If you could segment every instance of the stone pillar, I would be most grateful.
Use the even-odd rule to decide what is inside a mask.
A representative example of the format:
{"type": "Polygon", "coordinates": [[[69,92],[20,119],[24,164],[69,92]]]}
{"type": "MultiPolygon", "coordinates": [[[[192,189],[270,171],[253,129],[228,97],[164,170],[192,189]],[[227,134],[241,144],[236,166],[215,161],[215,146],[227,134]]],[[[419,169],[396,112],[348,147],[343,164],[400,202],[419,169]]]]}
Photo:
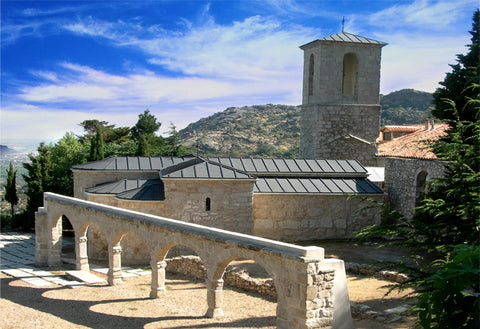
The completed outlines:
{"type": "Polygon", "coordinates": [[[223,299],[223,284],[224,282],[222,278],[218,280],[209,280],[207,284],[207,299],[208,309],[206,313],[206,317],[212,318],[225,316],[222,309],[223,299]]]}
{"type": "Polygon", "coordinates": [[[50,235],[51,239],[50,244],[48,256],[48,266],[50,267],[61,266],[62,238],[62,217],[58,218],[53,218],[52,220],[57,222],[50,223],[53,225],[49,228],[52,235],[50,235]],[[54,227],[53,224],[57,224],[54,227]]]}
{"type": "Polygon", "coordinates": [[[49,225],[48,225],[46,208],[41,207],[35,214],[35,264],[38,266],[48,266],[48,258],[50,246],[51,239],[48,230],[49,225]]]}
{"type": "Polygon", "coordinates": [[[277,272],[278,276],[276,283],[278,297],[277,312],[277,329],[315,329],[319,328],[352,329],[353,325],[351,318],[350,310],[346,288],[346,279],[342,260],[338,262],[327,260],[306,260],[306,262],[299,262],[283,264],[281,271],[277,272]]]}
{"type": "Polygon", "coordinates": [[[166,262],[164,261],[157,262],[156,260],[151,260],[152,275],[151,290],[150,294],[150,298],[158,298],[166,295],[165,286],[165,274],[166,262]]]}
{"type": "Polygon", "coordinates": [[[86,236],[78,237],[76,235],[75,239],[75,243],[76,263],[76,270],[89,271],[89,266],[87,250],[87,238],[86,236]]]}
{"type": "Polygon", "coordinates": [[[107,275],[108,277],[108,281],[109,285],[114,285],[122,283],[122,279],[121,256],[122,248],[120,245],[112,246],[109,245],[109,270],[107,275]]]}

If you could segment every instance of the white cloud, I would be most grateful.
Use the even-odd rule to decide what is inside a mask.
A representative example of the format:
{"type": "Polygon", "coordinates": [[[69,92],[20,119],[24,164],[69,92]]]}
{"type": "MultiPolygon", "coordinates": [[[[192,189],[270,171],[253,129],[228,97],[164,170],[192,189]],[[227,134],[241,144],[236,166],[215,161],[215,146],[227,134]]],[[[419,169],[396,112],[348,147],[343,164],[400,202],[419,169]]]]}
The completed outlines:
{"type": "Polygon", "coordinates": [[[467,7],[471,7],[473,14],[473,9],[478,6],[478,0],[437,1],[427,0],[416,0],[411,3],[395,5],[371,15],[369,20],[371,25],[388,27],[390,29],[396,29],[400,27],[416,28],[420,28],[428,30],[432,30],[445,29],[448,25],[453,25],[464,16],[467,7]]]}

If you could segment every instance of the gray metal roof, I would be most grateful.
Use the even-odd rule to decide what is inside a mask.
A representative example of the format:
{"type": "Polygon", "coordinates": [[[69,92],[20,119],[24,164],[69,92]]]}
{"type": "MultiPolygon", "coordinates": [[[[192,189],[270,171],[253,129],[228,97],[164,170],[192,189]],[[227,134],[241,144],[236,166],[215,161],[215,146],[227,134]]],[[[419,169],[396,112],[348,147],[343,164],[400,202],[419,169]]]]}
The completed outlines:
{"type": "Polygon", "coordinates": [[[296,194],[379,194],[383,194],[383,191],[367,179],[359,178],[273,178],[257,178],[254,188],[254,193],[277,194],[277,193],[296,194]]]}
{"type": "Polygon", "coordinates": [[[195,158],[195,159],[161,171],[161,178],[173,178],[196,179],[254,179],[254,177],[241,170],[225,165],[205,159],[195,158]]]}
{"type": "Polygon", "coordinates": [[[304,47],[308,48],[308,46],[321,42],[337,42],[352,43],[363,44],[374,45],[384,47],[387,43],[356,35],[346,32],[341,32],[336,34],[335,34],[319,39],[313,41],[299,47],[303,49],[304,47]]]}
{"type": "Polygon", "coordinates": [[[250,158],[208,158],[208,160],[228,166],[255,176],[286,176],[290,177],[295,176],[313,176],[318,177],[322,176],[326,177],[331,176],[366,176],[367,170],[357,160],[325,160],[303,159],[266,159],[258,158],[254,159],[250,158]]]}
{"type": "Polygon", "coordinates": [[[165,196],[164,185],[161,180],[154,180],[157,182],[152,182],[151,184],[147,184],[135,189],[120,193],[114,197],[118,199],[140,201],[161,201],[165,200],[165,196]]]}
{"type": "Polygon", "coordinates": [[[163,182],[159,179],[145,179],[129,180],[125,179],[119,181],[101,184],[87,189],[84,192],[91,194],[111,194],[120,199],[137,200],[165,200],[163,182]]]}
{"type": "Polygon", "coordinates": [[[133,157],[115,157],[73,166],[71,170],[109,170],[116,171],[114,170],[138,171],[142,170],[151,171],[157,171],[192,159],[194,157],[140,157],[137,156],[133,157]]]}

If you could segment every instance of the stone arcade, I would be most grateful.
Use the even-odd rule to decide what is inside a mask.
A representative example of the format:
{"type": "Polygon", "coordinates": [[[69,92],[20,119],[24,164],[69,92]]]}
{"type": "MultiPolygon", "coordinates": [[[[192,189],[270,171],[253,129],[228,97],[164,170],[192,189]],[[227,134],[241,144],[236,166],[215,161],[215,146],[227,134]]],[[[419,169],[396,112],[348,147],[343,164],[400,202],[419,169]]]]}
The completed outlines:
{"type": "Polygon", "coordinates": [[[36,214],[36,230],[35,255],[37,265],[54,266],[61,264],[62,229],[62,214],[69,218],[75,232],[76,256],[76,268],[82,270],[89,271],[86,234],[90,225],[94,223],[107,233],[109,261],[108,283],[112,285],[120,283],[122,279],[121,260],[123,236],[129,232],[134,232],[144,240],[151,257],[152,278],[150,297],[161,298],[165,293],[165,257],[172,247],[179,244],[187,246],[198,253],[207,268],[207,300],[208,308],[206,316],[211,317],[222,316],[223,281],[222,277],[226,266],[233,260],[240,258],[252,259],[265,268],[272,278],[277,289],[277,328],[293,329],[298,328],[322,328],[326,327],[343,328],[352,328],[350,309],[343,261],[335,259],[324,259],[324,249],[317,247],[301,247],[280,242],[203,226],[150,215],[50,193],[45,193],[43,206],[36,214]]]}

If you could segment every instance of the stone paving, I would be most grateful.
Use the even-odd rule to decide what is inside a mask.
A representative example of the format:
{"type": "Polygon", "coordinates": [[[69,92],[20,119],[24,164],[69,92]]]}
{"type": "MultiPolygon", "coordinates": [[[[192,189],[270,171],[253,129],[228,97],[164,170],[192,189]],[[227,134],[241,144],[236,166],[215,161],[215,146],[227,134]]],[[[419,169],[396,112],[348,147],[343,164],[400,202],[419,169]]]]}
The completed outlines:
{"type": "MultiPolygon", "coordinates": [[[[81,287],[90,284],[106,283],[106,281],[88,272],[80,271],[67,271],[68,277],[72,277],[76,280],[67,279],[67,276],[57,274],[54,272],[43,270],[35,267],[35,235],[31,233],[2,232],[0,235],[0,271],[8,275],[22,280],[34,286],[38,286],[59,285],[72,288],[81,287]]],[[[125,267],[124,266],[122,276],[127,277],[150,274],[152,271],[125,267]]],[[[108,268],[92,265],[90,267],[92,271],[105,274],[108,272],[108,268]]],[[[63,247],[71,247],[75,243],[64,238],[63,243],[63,247]]],[[[62,258],[63,262],[76,264],[74,259],[62,258]]]]}

